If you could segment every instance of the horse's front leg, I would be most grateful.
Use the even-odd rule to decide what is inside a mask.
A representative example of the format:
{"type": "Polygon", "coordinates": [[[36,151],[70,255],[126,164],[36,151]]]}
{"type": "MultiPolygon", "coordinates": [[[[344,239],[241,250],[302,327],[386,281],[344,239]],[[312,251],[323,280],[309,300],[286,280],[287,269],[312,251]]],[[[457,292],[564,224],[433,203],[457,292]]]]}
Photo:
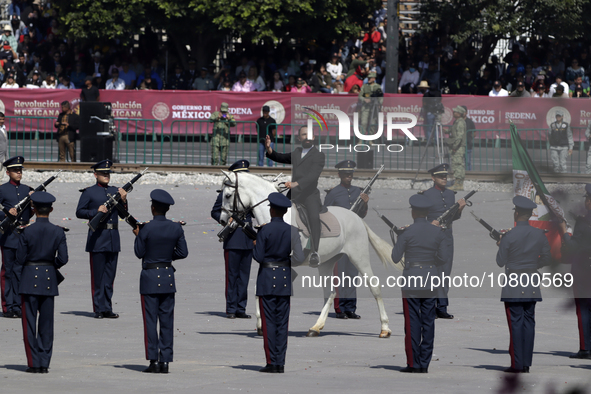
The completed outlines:
{"type": "MultiPolygon", "coordinates": [[[[336,289],[330,292],[330,295],[327,300],[323,307],[319,317],[314,326],[310,328],[306,336],[309,337],[318,337],[320,333],[320,330],[324,328],[329,311],[334,302],[334,299],[336,295],[336,289]]],[[[325,263],[321,263],[318,269],[321,280],[324,288],[325,283],[330,286],[331,279],[331,275],[333,271],[335,262],[328,261],[325,263]],[[325,282],[325,276],[329,278],[329,280],[325,282]]]]}

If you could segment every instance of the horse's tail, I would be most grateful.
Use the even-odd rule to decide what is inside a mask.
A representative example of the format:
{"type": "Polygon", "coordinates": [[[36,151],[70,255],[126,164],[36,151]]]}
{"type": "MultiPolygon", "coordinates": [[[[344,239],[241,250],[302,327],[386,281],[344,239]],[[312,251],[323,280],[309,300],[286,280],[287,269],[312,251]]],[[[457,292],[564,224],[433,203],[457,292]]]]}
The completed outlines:
{"type": "Polygon", "coordinates": [[[395,263],[392,259],[391,255],[393,247],[387,242],[382,239],[376,234],[372,231],[370,227],[363,221],[365,227],[367,231],[369,240],[372,246],[378,255],[383,264],[387,267],[389,265],[396,268],[401,271],[403,270],[402,261],[395,263]]]}

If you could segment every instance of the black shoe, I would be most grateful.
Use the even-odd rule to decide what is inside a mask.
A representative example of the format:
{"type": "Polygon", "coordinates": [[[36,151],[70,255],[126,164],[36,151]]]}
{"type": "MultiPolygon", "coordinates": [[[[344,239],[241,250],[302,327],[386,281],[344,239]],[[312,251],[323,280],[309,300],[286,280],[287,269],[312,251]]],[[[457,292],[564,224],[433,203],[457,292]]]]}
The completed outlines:
{"type": "Polygon", "coordinates": [[[266,366],[260,369],[259,372],[266,373],[280,373],[278,367],[278,366],[270,364],[266,364],[266,366]]]}
{"type": "Polygon", "coordinates": [[[237,318],[244,319],[251,319],[251,315],[249,315],[243,312],[239,312],[235,314],[236,319],[237,318]]]}
{"type": "Polygon", "coordinates": [[[276,366],[277,370],[277,373],[284,373],[284,365],[278,365],[280,366],[276,366]]]}
{"type": "Polygon", "coordinates": [[[25,372],[30,373],[40,373],[40,368],[34,367],[30,367],[25,370],[25,372]]]}
{"type": "Polygon", "coordinates": [[[9,318],[16,318],[20,317],[15,313],[17,312],[12,311],[8,311],[5,315],[4,313],[4,317],[9,318]]]}
{"type": "Polygon", "coordinates": [[[528,366],[524,367],[523,366],[523,371],[521,372],[525,373],[529,373],[530,371],[530,367],[528,366]]]}
{"type": "Polygon", "coordinates": [[[110,311],[105,311],[107,312],[103,312],[103,317],[106,318],[114,319],[119,318],[119,315],[110,311]]]}
{"type": "Polygon", "coordinates": [[[319,266],[320,262],[319,256],[317,252],[312,252],[312,253],[309,260],[309,266],[312,268],[316,268],[319,266]]]}
{"type": "Polygon", "coordinates": [[[236,319],[236,314],[232,313],[227,313],[226,316],[226,318],[231,319],[236,319]]]}
{"type": "Polygon", "coordinates": [[[94,314],[94,318],[97,319],[103,319],[103,317],[104,317],[102,312],[97,312],[94,314]]]}
{"type": "Polygon", "coordinates": [[[165,374],[169,372],[169,363],[167,362],[159,362],[159,373],[165,373],[165,374]]]}
{"type": "Polygon", "coordinates": [[[522,373],[524,372],[524,368],[518,369],[511,367],[507,368],[502,372],[511,373],[522,373]]]}
{"type": "Polygon", "coordinates": [[[442,312],[438,311],[436,313],[437,318],[448,319],[453,319],[454,317],[454,316],[446,312],[442,312]]]}
{"type": "Polygon", "coordinates": [[[22,318],[22,313],[20,309],[18,310],[13,311],[13,318],[22,318]]]}
{"type": "Polygon", "coordinates": [[[160,366],[158,362],[154,360],[151,360],[150,363],[149,367],[142,371],[145,373],[160,373],[160,366]]]}
{"type": "Polygon", "coordinates": [[[338,313],[337,311],[336,316],[336,318],[341,319],[348,319],[348,316],[344,313],[338,313]]]}
{"type": "Polygon", "coordinates": [[[39,373],[48,373],[48,368],[46,367],[40,367],[39,369],[39,373]]]}
{"type": "Polygon", "coordinates": [[[428,373],[428,368],[419,368],[419,371],[415,372],[418,373],[428,373]]]}
{"type": "Polygon", "coordinates": [[[400,372],[407,373],[419,373],[420,369],[421,368],[408,367],[408,366],[400,370],[400,372]]]}
{"type": "Polygon", "coordinates": [[[569,356],[569,358],[576,359],[590,359],[591,357],[591,352],[587,350],[580,350],[575,354],[573,354],[569,356]]]}
{"type": "Polygon", "coordinates": [[[353,312],[347,311],[349,312],[345,312],[346,316],[351,319],[360,319],[361,317],[362,316],[358,315],[354,312],[353,312]]]}

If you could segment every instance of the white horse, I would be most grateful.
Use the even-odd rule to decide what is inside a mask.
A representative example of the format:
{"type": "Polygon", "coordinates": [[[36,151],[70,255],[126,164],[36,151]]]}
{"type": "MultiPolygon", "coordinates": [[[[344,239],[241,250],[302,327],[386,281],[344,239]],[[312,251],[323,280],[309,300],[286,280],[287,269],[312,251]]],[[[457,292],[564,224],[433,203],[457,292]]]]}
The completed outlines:
{"type": "MultiPolygon", "coordinates": [[[[335,262],[341,254],[346,254],[361,275],[373,276],[370,262],[369,245],[373,246],[384,266],[390,265],[402,270],[402,266],[393,262],[391,258],[392,246],[376,235],[358,215],[348,210],[338,207],[328,207],[329,211],[337,218],[342,230],[338,237],[328,238],[321,238],[318,251],[321,261],[318,268],[320,277],[331,276],[335,262]]],[[[253,214],[259,224],[269,223],[271,219],[267,203],[257,204],[267,198],[270,193],[278,191],[279,186],[254,174],[229,172],[222,171],[227,178],[222,187],[223,198],[222,202],[223,210],[220,219],[221,224],[225,225],[231,216],[228,212],[242,212],[253,207],[253,214]]],[[[391,334],[388,323],[388,319],[379,287],[371,285],[370,290],[376,300],[380,314],[381,326],[380,338],[388,338],[391,334]]],[[[320,330],[324,328],[328,313],[336,294],[336,290],[332,290],[315,325],[309,329],[307,336],[312,337],[319,336],[320,330]]],[[[257,331],[262,334],[262,322],[260,316],[259,303],[256,302],[257,331]]],[[[292,217],[290,209],[284,218],[286,222],[291,224],[292,217]]],[[[300,231],[303,246],[307,241],[300,231]]]]}

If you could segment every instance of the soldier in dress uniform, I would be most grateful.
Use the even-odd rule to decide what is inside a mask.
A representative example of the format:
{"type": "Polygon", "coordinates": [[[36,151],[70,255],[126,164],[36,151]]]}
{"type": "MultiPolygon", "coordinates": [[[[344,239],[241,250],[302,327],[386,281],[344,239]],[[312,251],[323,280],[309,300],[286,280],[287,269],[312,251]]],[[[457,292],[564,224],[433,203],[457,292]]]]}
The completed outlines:
{"type": "MultiPolygon", "coordinates": [[[[455,192],[446,188],[449,164],[443,163],[429,170],[431,174],[434,186],[423,192],[422,194],[429,197],[432,204],[429,209],[428,220],[436,225],[441,225],[436,219],[453,206],[455,202],[455,192]]],[[[443,231],[449,247],[451,251],[448,255],[448,261],[443,265],[439,267],[440,273],[449,276],[452,270],[454,245],[452,227],[451,225],[443,231]]],[[[436,313],[438,318],[449,319],[453,319],[454,316],[448,313],[447,309],[449,302],[447,295],[449,290],[449,286],[440,287],[440,295],[437,301],[437,308],[436,313]]],[[[459,219],[466,203],[463,198],[458,201],[460,205],[460,209],[454,220],[459,219]]]]}
{"type": "MultiPolygon", "coordinates": [[[[351,160],[344,160],[335,166],[338,170],[338,174],[341,180],[340,184],[329,191],[326,196],[324,202],[324,206],[337,206],[350,210],[359,196],[363,201],[362,207],[358,214],[362,219],[366,216],[368,208],[367,203],[369,199],[368,194],[361,193],[362,189],[351,184],[356,166],[355,162],[351,160]]],[[[356,306],[357,302],[355,286],[342,286],[337,289],[338,295],[334,300],[334,308],[336,313],[336,317],[342,319],[358,319],[361,317],[356,314],[356,306]]],[[[349,258],[345,255],[335,263],[334,274],[339,277],[343,275],[353,278],[359,274],[357,268],[350,262],[349,258]]]]}
{"type": "Polygon", "coordinates": [[[507,284],[502,289],[500,301],[504,302],[510,334],[510,342],[509,351],[511,358],[511,367],[507,368],[505,372],[519,373],[528,372],[532,364],[535,330],[535,306],[537,302],[542,300],[539,286],[532,286],[532,274],[538,274],[538,268],[548,265],[551,260],[550,246],[543,230],[535,228],[529,225],[529,219],[537,205],[527,197],[517,196],[512,199],[515,206],[514,219],[516,226],[511,230],[503,235],[498,243],[499,247],[496,259],[497,264],[501,267],[505,267],[505,273],[507,277],[507,284]],[[516,282],[510,282],[511,276],[518,278],[516,282]],[[529,276],[529,280],[523,279],[523,275],[529,276]],[[522,285],[526,282],[527,286],[522,285]]]}
{"type": "MultiPolygon", "coordinates": [[[[118,255],[120,251],[120,238],[118,230],[118,211],[114,208],[109,216],[94,232],[89,228],[85,251],[90,253],[91,285],[91,290],[93,305],[93,310],[97,319],[108,318],[116,318],[120,316],[112,311],[112,304],[113,286],[117,268],[118,255]]],[[[76,211],[76,218],[90,220],[99,212],[108,212],[104,204],[109,198],[107,194],[114,196],[119,191],[122,203],[127,210],[127,192],[121,188],[109,186],[112,160],[106,159],[92,166],[97,183],[92,186],[83,189],[76,211]]]]}
{"type": "Polygon", "coordinates": [[[152,201],[151,209],[153,220],[145,224],[142,228],[138,227],[132,231],[136,236],[134,247],[135,256],[142,259],[142,269],[140,277],[140,289],[144,326],[146,354],[146,359],[151,361],[149,367],[142,372],[151,373],[169,373],[169,362],[173,362],[174,311],[176,286],[172,261],[187,258],[188,251],[183,230],[181,224],[167,219],[165,215],[174,201],[169,193],[160,189],[156,189],[151,192],[150,197],[152,201]],[[160,326],[160,336],[158,335],[157,322],[160,326]]]}
{"type": "MultiPolygon", "coordinates": [[[[248,286],[251,268],[253,252],[253,240],[246,236],[241,227],[239,227],[225,239],[223,243],[226,281],[225,279],[226,314],[227,318],[231,319],[240,318],[251,319],[250,315],[246,314],[246,310],[248,294],[248,286]]],[[[220,192],[211,211],[211,217],[219,223],[222,210],[222,193],[220,192]]],[[[249,161],[245,160],[239,160],[229,167],[229,170],[235,172],[249,172],[249,161]]],[[[248,223],[252,223],[252,214],[249,212],[244,220],[248,223]]]]}
{"type": "Polygon", "coordinates": [[[591,278],[591,184],[586,184],[585,188],[584,205],[588,213],[584,216],[579,216],[576,221],[573,233],[567,232],[566,223],[561,223],[561,228],[563,236],[563,256],[571,265],[571,272],[573,276],[573,292],[578,322],[579,338],[580,343],[578,352],[570,356],[570,358],[587,359],[591,359],[591,289],[589,285],[591,278]]]}
{"type": "Polygon", "coordinates": [[[59,295],[58,285],[64,277],[57,271],[68,262],[68,254],[66,238],[64,229],[49,222],[49,217],[55,197],[46,192],[36,192],[31,197],[33,208],[37,216],[36,222],[25,228],[19,238],[19,245],[17,253],[17,262],[22,268],[22,278],[19,291],[22,298],[22,321],[25,349],[28,365],[27,373],[48,373],[49,366],[52,354],[54,331],[54,297],[59,295]]]}
{"type": "Polygon", "coordinates": [[[407,283],[402,287],[403,307],[405,322],[405,348],[407,359],[407,367],[403,368],[400,372],[415,373],[427,373],[432,356],[434,342],[436,310],[436,297],[437,291],[431,291],[428,277],[439,275],[438,266],[444,265],[448,261],[451,250],[443,229],[430,223],[427,218],[428,212],[432,205],[431,199],[425,195],[417,194],[410,197],[409,202],[411,206],[414,223],[405,229],[398,239],[392,251],[392,260],[398,262],[405,256],[405,267],[403,273],[407,283]]]}
{"type": "MultiPolygon", "coordinates": [[[[0,236],[0,245],[2,253],[2,266],[0,275],[2,295],[2,306],[3,316],[9,318],[21,318],[21,299],[19,295],[19,285],[20,281],[21,267],[16,264],[16,257],[19,240],[19,235],[13,231],[8,231],[0,236]]],[[[30,187],[21,183],[23,166],[25,159],[21,156],[17,156],[9,159],[2,164],[7,170],[7,174],[9,178],[8,182],[0,186],[0,204],[5,208],[3,212],[0,212],[0,222],[6,218],[5,211],[8,210],[9,214],[13,216],[17,215],[16,205],[34,190],[30,187]]],[[[20,214],[17,219],[19,225],[27,225],[33,215],[32,209],[29,207],[20,214]]]]}
{"type": "Polygon", "coordinates": [[[170,76],[169,81],[169,90],[187,90],[190,88],[187,82],[185,73],[184,73],[181,65],[177,64],[175,67],[175,73],[170,76]]]}
{"type": "Polygon", "coordinates": [[[567,156],[572,155],[574,144],[572,130],[569,124],[563,121],[563,113],[559,111],[555,114],[556,121],[550,125],[549,138],[551,158],[553,165],[554,172],[559,173],[567,173],[567,156]]]}
{"type": "Polygon", "coordinates": [[[271,222],[265,225],[258,231],[254,253],[254,258],[260,265],[257,276],[256,293],[259,299],[266,360],[267,364],[259,371],[267,373],[284,373],[284,368],[288,337],[288,328],[290,308],[290,298],[292,294],[292,283],[291,266],[299,264],[304,261],[304,256],[297,231],[292,230],[291,226],[283,221],[283,217],[291,205],[291,201],[286,196],[276,192],[270,194],[268,198],[270,204],[271,222]],[[293,249],[293,256],[290,255],[293,249]]]}

